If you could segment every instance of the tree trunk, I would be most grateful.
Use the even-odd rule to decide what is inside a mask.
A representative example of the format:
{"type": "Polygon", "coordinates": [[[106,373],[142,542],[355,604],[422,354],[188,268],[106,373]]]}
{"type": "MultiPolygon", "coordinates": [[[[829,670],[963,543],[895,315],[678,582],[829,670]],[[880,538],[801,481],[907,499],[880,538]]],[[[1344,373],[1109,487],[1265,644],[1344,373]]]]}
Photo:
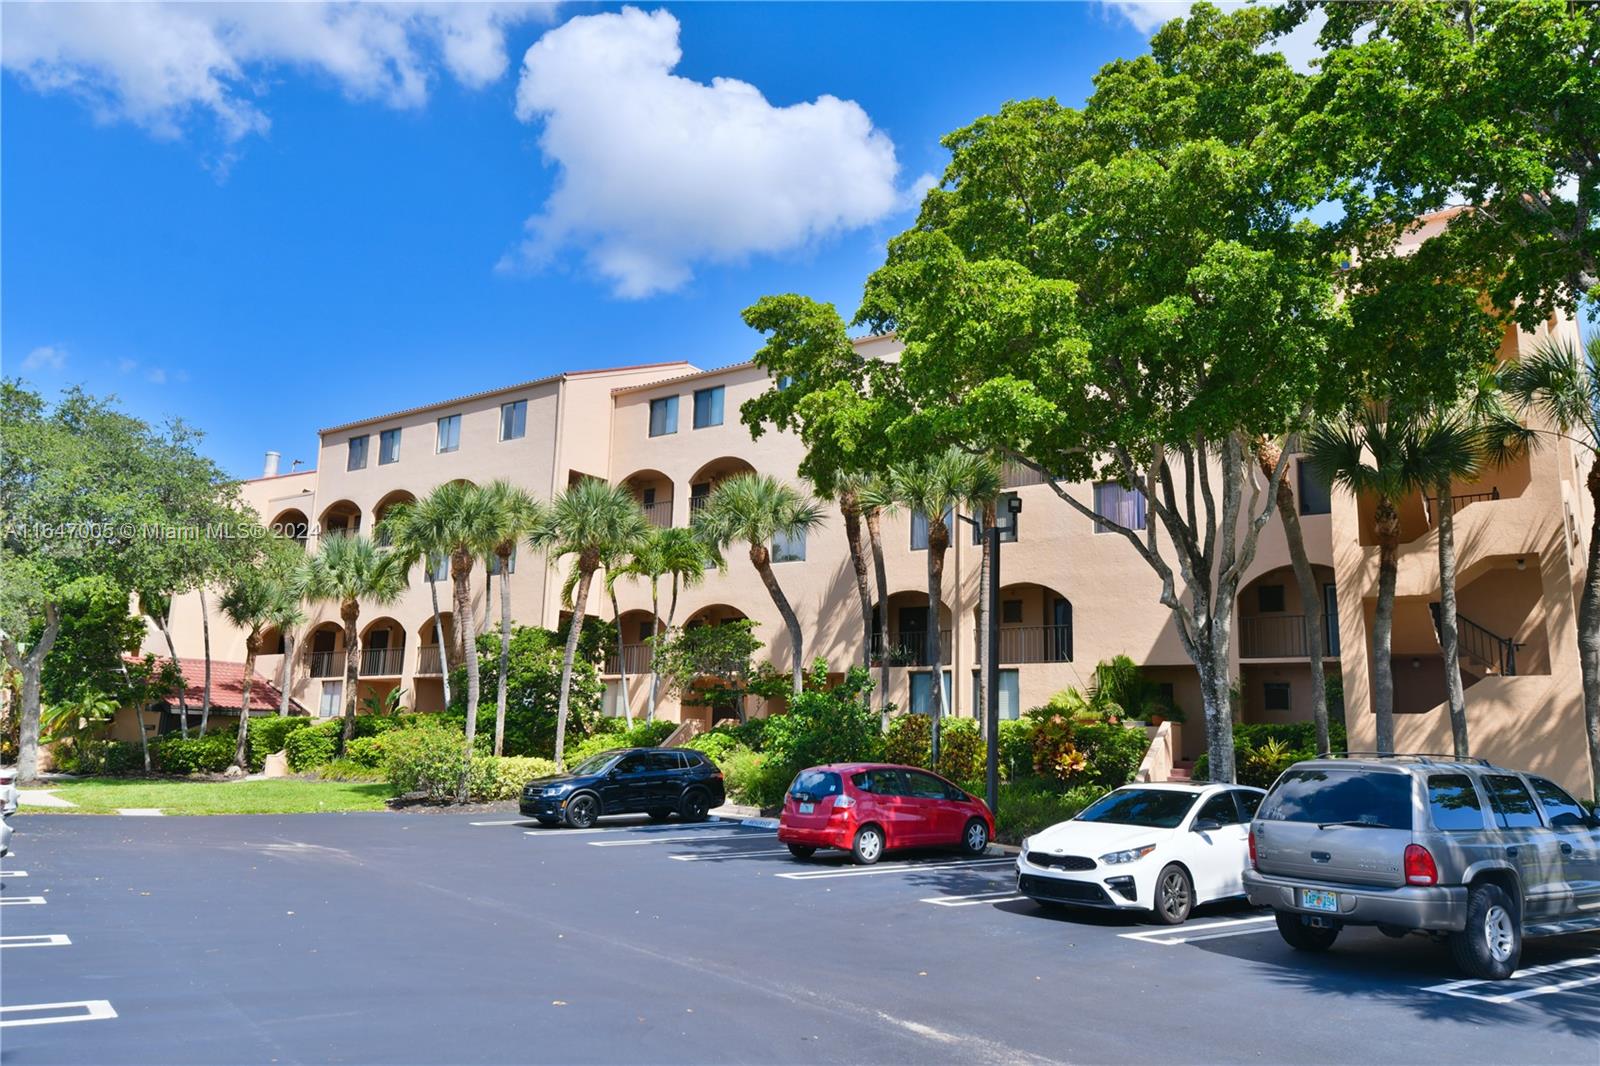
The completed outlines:
{"type": "Polygon", "coordinates": [[[1373,631],[1373,707],[1375,718],[1377,751],[1385,754],[1394,752],[1394,689],[1391,641],[1397,572],[1396,559],[1400,533],[1399,518],[1394,503],[1386,496],[1379,496],[1376,509],[1376,526],[1379,542],[1379,581],[1373,631]]]}
{"type": "MultiPolygon", "coordinates": [[[[139,735],[143,771],[147,776],[151,771],[151,763],[144,715],[147,709],[147,705],[141,702],[136,704],[134,708],[139,735]]],[[[119,659],[119,668],[125,685],[129,690],[133,688],[125,660],[119,659]]]]}
{"type": "Polygon", "coordinates": [[[211,649],[209,634],[209,613],[205,590],[202,585],[197,591],[200,605],[203,637],[203,679],[201,720],[198,735],[203,738],[207,730],[211,703],[211,688],[212,672],[211,649]]]}
{"type": "Polygon", "coordinates": [[[976,616],[976,700],[974,715],[987,742],[994,743],[994,738],[987,737],[988,717],[988,685],[989,627],[997,624],[993,616],[994,606],[989,600],[990,572],[992,561],[990,529],[998,522],[996,504],[991,501],[984,504],[982,517],[979,592],[979,598],[976,616]]]}
{"type": "Polygon", "coordinates": [[[564,745],[569,706],[570,687],[580,631],[595,566],[580,558],[579,562],[580,572],[567,634],[558,704],[554,758],[558,769],[564,769],[564,745]]]}
{"type": "Polygon", "coordinates": [[[345,670],[344,717],[340,748],[340,755],[353,737],[357,710],[357,700],[359,677],[359,645],[357,624],[359,619],[359,601],[352,599],[343,602],[341,606],[341,617],[344,624],[344,635],[346,658],[345,670]]]}
{"type": "Polygon", "coordinates": [[[658,580],[652,577],[651,586],[651,629],[652,637],[650,651],[650,661],[651,667],[647,721],[654,722],[658,698],[659,678],[656,647],[661,632],[659,611],[658,580]]]}
{"type": "Polygon", "coordinates": [[[510,552],[500,552],[499,557],[501,576],[499,584],[501,613],[501,637],[497,681],[497,696],[493,751],[496,756],[502,755],[507,704],[507,694],[511,632],[511,599],[507,578],[510,562],[510,552]]]}
{"type": "Polygon", "coordinates": [[[457,789],[457,802],[466,803],[470,764],[473,753],[480,688],[479,664],[475,636],[477,625],[470,598],[470,580],[472,557],[468,552],[457,550],[451,554],[451,570],[456,608],[457,629],[464,643],[463,652],[467,675],[467,690],[463,766],[457,789]]]}
{"type": "Polygon", "coordinates": [[[769,552],[764,544],[752,543],[749,550],[749,556],[788,630],[793,658],[793,695],[799,695],[803,690],[804,669],[803,648],[803,634],[799,621],[781,588],[771,567],[769,552]]]}
{"type": "Polygon", "coordinates": [[[941,721],[946,712],[940,626],[940,609],[942,605],[942,584],[945,556],[949,543],[949,533],[941,517],[929,517],[928,569],[928,622],[927,653],[932,674],[933,702],[930,755],[933,766],[937,767],[940,751],[941,721]]]}
{"type": "Polygon", "coordinates": [[[1236,779],[1232,723],[1232,705],[1230,679],[1225,644],[1219,657],[1213,645],[1196,665],[1202,688],[1203,712],[1206,724],[1208,765],[1209,779],[1213,782],[1233,783],[1236,779]]]}
{"type": "MultiPolygon", "coordinates": [[[[1278,482],[1275,504],[1284,529],[1287,548],[1300,594],[1305,621],[1304,627],[1311,681],[1313,718],[1317,736],[1317,753],[1331,752],[1331,744],[1323,660],[1327,644],[1323,629],[1324,607],[1320,589],[1307,554],[1294,493],[1285,478],[1278,482]]],[[[1278,465],[1281,454],[1274,441],[1263,437],[1257,448],[1258,466],[1270,481],[1278,465]]]]}
{"type": "Polygon", "coordinates": [[[428,584],[432,603],[434,627],[441,660],[441,674],[444,703],[447,708],[451,702],[449,649],[446,645],[434,572],[430,565],[428,572],[428,584]]]}
{"type": "Polygon", "coordinates": [[[21,704],[19,730],[18,783],[31,783],[38,777],[42,664],[59,632],[59,616],[55,604],[45,603],[46,625],[39,638],[25,656],[9,636],[0,632],[0,644],[9,665],[21,675],[21,704]]]}
{"type": "Polygon", "coordinates": [[[1591,495],[1594,517],[1591,531],[1586,575],[1578,610],[1578,638],[1592,789],[1596,802],[1600,804],[1600,461],[1592,465],[1587,477],[1587,485],[1591,495]]]}
{"type": "Polygon", "coordinates": [[[242,769],[248,770],[248,740],[250,697],[254,668],[261,642],[259,631],[253,630],[247,635],[244,671],[241,686],[241,705],[234,764],[242,769]]]}
{"type": "Polygon", "coordinates": [[[855,578],[862,619],[863,632],[862,667],[871,670],[871,642],[873,613],[871,593],[868,582],[868,564],[864,550],[861,523],[861,509],[854,492],[843,492],[840,496],[840,507],[844,520],[845,530],[855,578]]]}
{"type": "MultiPolygon", "coordinates": [[[[164,618],[158,616],[155,620],[159,630],[162,634],[169,651],[169,660],[174,668],[179,671],[181,679],[181,668],[176,655],[175,644],[171,631],[164,618]]],[[[180,731],[182,738],[188,739],[187,718],[186,685],[180,679],[180,686],[178,692],[178,700],[180,708],[180,731]]]]}
{"type": "MultiPolygon", "coordinates": [[[[864,511],[872,553],[879,612],[880,631],[887,633],[887,616],[888,582],[881,533],[881,512],[875,508],[864,511]]],[[[888,703],[890,672],[887,649],[883,647],[880,652],[879,687],[879,707],[882,728],[887,729],[889,724],[888,703]]]]}
{"type": "Polygon", "coordinates": [[[630,729],[632,728],[631,706],[627,678],[627,665],[623,636],[620,621],[620,608],[618,599],[613,588],[609,594],[613,608],[614,624],[617,632],[619,691],[625,719],[630,729]]]}
{"type": "Polygon", "coordinates": [[[1456,589],[1457,568],[1453,532],[1453,503],[1450,479],[1442,479],[1437,488],[1440,583],[1439,636],[1442,652],[1454,754],[1459,758],[1467,758],[1470,752],[1463,683],[1461,678],[1459,636],[1457,620],[1456,589]]]}
{"type": "Polygon", "coordinates": [[[295,651],[295,641],[291,633],[285,632],[283,636],[283,667],[281,671],[280,684],[279,717],[285,717],[289,715],[290,692],[293,668],[293,658],[295,651]]]}

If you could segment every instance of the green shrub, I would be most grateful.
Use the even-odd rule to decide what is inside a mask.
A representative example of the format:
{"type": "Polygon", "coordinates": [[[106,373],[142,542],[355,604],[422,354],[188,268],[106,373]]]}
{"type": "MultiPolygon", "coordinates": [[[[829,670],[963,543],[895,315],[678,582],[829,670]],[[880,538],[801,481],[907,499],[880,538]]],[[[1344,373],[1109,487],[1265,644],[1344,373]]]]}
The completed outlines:
{"type": "MultiPolygon", "coordinates": [[[[503,750],[506,755],[549,757],[553,754],[564,650],[564,634],[536,627],[520,626],[513,629],[508,663],[506,712],[503,750]]],[[[574,661],[569,695],[570,713],[566,735],[569,742],[590,735],[596,727],[605,691],[593,659],[580,648],[580,656],[574,661]]],[[[480,637],[477,644],[484,696],[479,708],[478,733],[491,735],[500,644],[497,631],[480,637]],[[484,729],[486,716],[490,729],[484,729]]],[[[465,666],[461,665],[451,673],[452,704],[443,714],[448,723],[464,733],[466,698],[465,666]]],[[[586,622],[581,633],[597,654],[601,648],[590,639],[593,634],[613,634],[608,638],[614,646],[614,627],[600,629],[586,622]]],[[[625,723],[618,719],[616,730],[625,730],[625,723]]]]}
{"type": "Polygon", "coordinates": [[[1126,784],[1132,780],[1149,747],[1149,735],[1143,728],[1131,728],[1121,724],[1091,723],[1077,726],[1073,742],[1086,759],[1086,767],[1083,773],[1069,780],[1072,785],[1087,784],[1107,790],[1126,784]]]}
{"type": "Polygon", "coordinates": [[[969,718],[950,718],[941,725],[940,754],[936,770],[949,780],[958,782],[975,778],[983,773],[987,748],[978,730],[977,721],[969,718]]]}
{"type": "Polygon", "coordinates": [[[285,750],[289,769],[298,774],[334,760],[342,730],[342,719],[334,718],[315,725],[293,731],[285,739],[285,750]]]}
{"type": "Polygon", "coordinates": [[[376,770],[381,767],[384,754],[384,743],[385,737],[381,736],[355,737],[348,743],[342,760],[370,770],[376,770]]]}
{"type": "Polygon", "coordinates": [[[1048,779],[1024,779],[1002,783],[996,836],[1000,842],[1017,844],[1025,837],[1072,817],[1099,798],[1106,791],[1096,786],[1082,786],[1063,790],[1058,783],[1048,779]]]}
{"type": "Polygon", "coordinates": [[[736,803],[752,805],[765,810],[781,806],[784,794],[792,778],[766,765],[766,756],[741,746],[733,749],[719,765],[723,772],[727,794],[730,800],[736,803]]]}
{"type": "Polygon", "coordinates": [[[248,736],[250,768],[254,773],[263,770],[266,756],[284,750],[286,739],[290,733],[313,724],[313,720],[304,716],[275,716],[251,719],[248,736]]]}
{"type": "MultiPolygon", "coordinates": [[[[623,717],[600,717],[593,722],[590,732],[590,736],[620,736],[628,731],[627,719],[623,717]]],[[[615,746],[623,746],[619,744],[615,746]]]]}
{"type": "Polygon", "coordinates": [[[1075,712],[1053,700],[1051,704],[1030,710],[1027,714],[1032,723],[1032,767],[1034,774],[1043,777],[1053,777],[1064,782],[1087,769],[1087,760],[1074,743],[1077,725],[1075,712]]]}
{"type": "Polygon", "coordinates": [[[86,776],[95,775],[115,775],[142,771],[143,757],[138,743],[88,737],[81,735],[58,744],[53,750],[54,766],[60,772],[86,776]]]}
{"type": "Polygon", "coordinates": [[[634,747],[649,747],[658,746],[678,728],[678,723],[664,720],[641,721],[625,732],[625,746],[634,747]]]}
{"type": "Polygon", "coordinates": [[[842,683],[829,691],[819,688],[826,676],[825,667],[816,680],[820,686],[791,697],[787,713],[769,718],[765,730],[764,766],[767,773],[781,779],[784,788],[797,772],[809,766],[848,761],[872,761],[882,757],[883,741],[878,714],[866,700],[871,690],[870,676],[860,667],[851,667],[842,683]]]}
{"type": "Polygon", "coordinates": [[[233,762],[237,741],[236,728],[211,729],[203,739],[196,734],[187,739],[175,734],[168,734],[151,741],[150,746],[153,767],[172,774],[217,773],[225,771],[233,762]]]}
{"type": "Polygon", "coordinates": [[[314,773],[318,779],[337,781],[381,781],[386,779],[381,771],[348,759],[336,759],[315,768],[314,773]]]}
{"type": "Polygon", "coordinates": [[[469,775],[469,798],[475,802],[486,802],[518,799],[524,786],[538,778],[551,776],[557,772],[554,761],[535,757],[474,757],[469,775]]]}
{"type": "Polygon", "coordinates": [[[730,751],[744,747],[729,733],[713,730],[697,735],[684,745],[686,747],[703,752],[715,763],[720,766],[730,751]]]}
{"type": "Polygon", "coordinates": [[[612,733],[593,736],[567,745],[563,753],[565,765],[569,768],[573,767],[593,756],[609,750],[627,747],[625,735],[612,733]]]}
{"type": "Polygon", "coordinates": [[[892,718],[884,735],[883,748],[885,761],[903,765],[927,767],[931,760],[931,719],[925,714],[907,713],[892,718]]]}
{"type": "Polygon", "coordinates": [[[999,724],[1000,752],[1000,769],[1006,780],[1016,780],[1030,776],[1032,771],[1033,751],[1033,720],[1026,718],[1012,720],[1002,720],[999,724]]]}
{"type": "Polygon", "coordinates": [[[742,723],[724,723],[716,727],[712,732],[725,734],[733,738],[737,743],[757,752],[762,752],[765,748],[765,735],[769,718],[752,718],[742,723]]]}
{"type": "MultiPolygon", "coordinates": [[[[464,734],[445,729],[405,729],[393,731],[383,738],[383,771],[386,779],[397,794],[424,793],[430,801],[441,802],[454,798],[464,762],[464,734]]],[[[486,757],[474,760],[475,765],[485,763],[486,757]]],[[[479,774],[488,773],[492,785],[492,768],[479,774]]]]}
{"type": "MultiPolygon", "coordinates": [[[[1269,723],[1235,724],[1233,730],[1236,782],[1266,788],[1270,786],[1281,772],[1295,762],[1314,758],[1318,755],[1315,724],[1310,722],[1295,723],[1269,723]],[[1276,742],[1269,755],[1259,754],[1270,742],[1276,742]]],[[[1344,724],[1338,721],[1330,721],[1330,746],[1335,752],[1347,750],[1348,742],[1344,724]]],[[[1192,775],[1195,780],[1209,780],[1209,756],[1203,753],[1196,762],[1192,775]]]]}

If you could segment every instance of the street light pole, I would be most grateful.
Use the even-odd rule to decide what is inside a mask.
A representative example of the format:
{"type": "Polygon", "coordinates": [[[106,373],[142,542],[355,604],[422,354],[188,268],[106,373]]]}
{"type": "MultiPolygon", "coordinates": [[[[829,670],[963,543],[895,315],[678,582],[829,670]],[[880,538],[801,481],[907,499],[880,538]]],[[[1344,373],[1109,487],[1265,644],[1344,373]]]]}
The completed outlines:
{"type": "Polygon", "coordinates": [[[1007,513],[1011,515],[1009,529],[1002,529],[998,521],[986,529],[978,519],[962,515],[958,517],[988,538],[989,559],[988,592],[989,609],[984,620],[988,632],[980,636],[987,644],[985,672],[986,705],[983,709],[987,747],[985,764],[986,802],[993,816],[999,817],[999,663],[1000,633],[997,613],[999,608],[1001,538],[1004,531],[1015,532],[1021,508],[1021,499],[1014,494],[1007,500],[1007,513]]]}

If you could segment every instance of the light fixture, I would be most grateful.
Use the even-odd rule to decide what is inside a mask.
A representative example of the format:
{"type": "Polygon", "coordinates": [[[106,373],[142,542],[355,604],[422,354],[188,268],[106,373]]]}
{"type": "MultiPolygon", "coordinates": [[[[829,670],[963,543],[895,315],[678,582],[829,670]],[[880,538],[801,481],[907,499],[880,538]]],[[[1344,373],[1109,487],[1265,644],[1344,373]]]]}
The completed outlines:
{"type": "Polygon", "coordinates": [[[1516,559],[1516,568],[1520,571],[1526,569],[1526,560],[1523,556],[1516,559]]]}
{"type": "Polygon", "coordinates": [[[1011,514],[1015,515],[1020,514],[1022,507],[1022,501],[1019,495],[1011,495],[1008,500],[1008,509],[1011,514]]]}
{"type": "Polygon", "coordinates": [[[1413,657],[1411,660],[1411,665],[1413,669],[1420,668],[1420,659],[1417,657],[1413,657]]]}

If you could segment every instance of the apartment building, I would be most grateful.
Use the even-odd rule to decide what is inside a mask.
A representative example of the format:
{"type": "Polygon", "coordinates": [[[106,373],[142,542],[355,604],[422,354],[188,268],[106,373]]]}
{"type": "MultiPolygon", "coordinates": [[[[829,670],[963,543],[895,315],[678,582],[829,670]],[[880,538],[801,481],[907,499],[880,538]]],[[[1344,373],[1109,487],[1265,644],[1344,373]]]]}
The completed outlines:
{"type": "MultiPolygon", "coordinates": [[[[246,481],[242,496],[268,521],[308,543],[342,530],[371,530],[394,503],[420,497],[444,481],[506,478],[544,499],[584,476],[627,485],[655,525],[685,525],[721,479],[753,469],[795,482],[804,447],[794,435],[770,432],[754,441],[737,416],[741,403],[773,385],[752,363],[707,371],[679,362],[572,373],[323,429],[315,468],[246,481]]],[[[1483,755],[1552,775],[1579,792],[1587,788],[1574,610],[1590,525],[1583,455],[1562,443],[1455,489],[1464,680],[1475,747],[1483,755]]],[[[1151,572],[1122,539],[1076,512],[1026,469],[1007,469],[1007,488],[1023,505],[1001,551],[1001,713],[1012,717],[1068,686],[1088,688],[1096,662],[1123,653],[1140,663],[1189,717],[1174,741],[1182,765],[1205,750],[1199,687],[1151,572]]],[[[916,514],[897,514],[883,522],[890,592],[877,606],[872,660],[890,662],[888,696],[900,708],[927,710],[940,682],[956,715],[974,714],[980,548],[972,528],[955,516],[940,614],[943,664],[927,663],[926,523],[916,514]]],[[[1369,637],[1377,582],[1371,501],[1327,490],[1296,455],[1288,470],[1311,560],[1324,592],[1326,672],[1341,677],[1352,749],[1372,749],[1369,637]]],[[[1312,704],[1304,613],[1279,522],[1267,526],[1239,597],[1233,654],[1241,721],[1306,721],[1312,704]]],[[[1412,750],[1449,750],[1440,650],[1429,607],[1438,600],[1436,502],[1419,495],[1405,502],[1394,645],[1400,746],[1412,750]]],[[[862,658],[861,622],[842,521],[836,513],[802,541],[773,546],[774,570],[802,623],[807,661],[821,655],[836,673],[862,658]]],[[[359,629],[362,700],[403,688],[405,703],[422,711],[442,708],[445,657],[435,636],[430,588],[419,565],[408,590],[392,605],[363,605],[359,629]]],[[[287,664],[280,634],[269,634],[258,668],[314,713],[337,714],[343,705],[344,644],[336,605],[314,605],[287,664]]],[[[751,618],[772,662],[786,671],[791,655],[783,625],[751,564],[735,550],[722,570],[680,596],[678,625],[751,618]]],[[[605,665],[607,711],[621,713],[623,671],[635,714],[647,704],[648,588],[623,581],[620,653],[605,665]]],[[[517,623],[561,627],[561,573],[524,545],[508,576],[517,623]]],[[[473,576],[473,620],[454,619],[448,574],[437,570],[447,648],[457,625],[497,625],[498,593],[481,567],[473,576]]],[[[1113,485],[1083,484],[1070,491],[1123,523],[1143,523],[1144,499],[1113,485]]],[[[192,595],[175,606],[180,656],[199,654],[200,606],[192,595]]],[[[211,612],[213,656],[242,660],[244,638],[211,612]]],[[[898,343],[883,336],[857,342],[864,355],[893,359],[898,343]]],[[[659,712],[673,719],[709,714],[668,698],[659,712]]],[[[1503,354],[1510,356],[1539,338],[1510,330],[1503,354]]],[[[1576,333],[1571,321],[1552,321],[1540,334],[1576,333]]],[[[593,594],[588,611],[609,619],[611,606],[593,594]]]]}

